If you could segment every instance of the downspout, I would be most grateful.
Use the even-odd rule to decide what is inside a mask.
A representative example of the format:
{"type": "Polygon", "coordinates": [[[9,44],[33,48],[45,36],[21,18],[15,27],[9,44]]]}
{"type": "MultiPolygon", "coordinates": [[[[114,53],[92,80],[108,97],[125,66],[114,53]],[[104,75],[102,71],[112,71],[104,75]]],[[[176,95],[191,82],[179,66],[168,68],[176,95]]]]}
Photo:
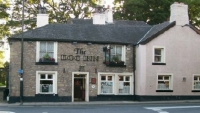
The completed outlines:
{"type": "Polygon", "coordinates": [[[133,93],[134,97],[134,101],[136,101],[135,87],[135,68],[136,70],[135,66],[136,62],[135,57],[136,59],[135,55],[136,55],[135,51],[135,47],[137,46],[133,45],[133,58],[132,56],[133,60],[133,76],[134,82],[133,80],[134,89],[133,93]]]}

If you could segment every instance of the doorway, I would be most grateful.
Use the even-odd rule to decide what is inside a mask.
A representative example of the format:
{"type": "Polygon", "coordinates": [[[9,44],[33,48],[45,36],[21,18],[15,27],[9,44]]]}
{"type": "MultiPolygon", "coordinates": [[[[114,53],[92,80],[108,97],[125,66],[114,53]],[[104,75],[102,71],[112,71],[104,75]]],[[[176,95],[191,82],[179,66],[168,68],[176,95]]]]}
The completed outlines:
{"type": "Polygon", "coordinates": [[[88,95],[89,83],[88,76],[90,75],[86,72],[81,72],[83,73],[79,72],[74,73],[76,72],[74,72],[72,75],[72,102],[88,101],[89,101],[88,95]]]}

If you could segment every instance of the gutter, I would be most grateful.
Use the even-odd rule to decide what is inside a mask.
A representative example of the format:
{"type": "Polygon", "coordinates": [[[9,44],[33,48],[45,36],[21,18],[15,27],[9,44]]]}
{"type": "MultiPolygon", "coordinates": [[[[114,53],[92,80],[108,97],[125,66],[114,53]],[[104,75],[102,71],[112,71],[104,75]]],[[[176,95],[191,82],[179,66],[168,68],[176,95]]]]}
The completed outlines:
{"type": "Polygon", "coordinates": [[[134,101],[136,101],[135,86],[136,88],[135,83],[135,68],[136,70],[135,66],[136,62],[135,57],[136,59],[135,55],[136,55],[135,51],[135,47],[137,46],[133,45],[133,76],[134,82],[133,80],[134,89],[133,94],[134,92],[133,96],[134,94],[134,101]]]}

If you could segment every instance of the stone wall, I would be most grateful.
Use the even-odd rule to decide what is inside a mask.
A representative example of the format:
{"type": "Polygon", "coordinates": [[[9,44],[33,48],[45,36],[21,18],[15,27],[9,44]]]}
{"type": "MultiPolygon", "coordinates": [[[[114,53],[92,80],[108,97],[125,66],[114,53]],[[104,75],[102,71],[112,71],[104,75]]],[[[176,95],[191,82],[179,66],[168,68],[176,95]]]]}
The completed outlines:
{"type": "MultiPolygon", "coordinates": [[[[108,67],[103,63],[105,54],[103,51],[103,47],[107,45],[99,44],[94,44],[88,45],[85,43],[78,43],[74,45],[72,43],[62,42],[58,42],[57,56],[58,64],[59,65],[36,65],[36,42],[32,41],[34,42],[24,42],[24,96],[35,96],[36,90],[36,71],[57,71],[58,73],[57,86],[58,90],[58,95],[61,96],[71,96],[72,86],[72,72],[79,72],[79,66],[84,66],[84,68],[83,72],[89,72],[89,79],[94,78],[98,81],[98,72],[124,73],[123,72],[133,73],[133,68],[132,63],[133,65],[133,59],[132,57],[133,53],[131,45],[126,47],[130,48],[126,50],[126,67],[108,67]],[[85,54],[77,54],[81,57],[80,61],[72,60],[73,61],[67,60],[61,60],[61,55],[77,55],[74,50],[76,48],[82,48],[85,52],[85,54]],[[99,56],[99,60],[97,61],[84,61],[82,60],[83,56],[99,56]],[[65,72],[63,71],[65,68],[65,72]]],[[[13,42],[11,46],[10,45],[11,50],[11,54],[10,59],[11,63],[10,82],[10,96],[19,96],[19,76],[18,71],[20,68],[21,62],[20,57],[21,59],[21,43],[19,42],[13,42]]],[[[97,95],[97,87],[94,88],[90,88],[90,92],[88,95],[93,96],[97,95]]],[[[97,82],[96,85],[98,85],[97,82]]],[[[91,87],[92,83],[90,86],[91,87]]]]}

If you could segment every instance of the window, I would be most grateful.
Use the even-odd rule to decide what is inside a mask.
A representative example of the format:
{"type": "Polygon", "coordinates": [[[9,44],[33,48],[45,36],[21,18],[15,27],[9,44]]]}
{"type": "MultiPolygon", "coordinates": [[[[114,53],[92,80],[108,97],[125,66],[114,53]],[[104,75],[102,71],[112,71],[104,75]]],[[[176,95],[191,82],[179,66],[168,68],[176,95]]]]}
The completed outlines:
{"type": "Polygon", "coordinates": [[[53,71],[40,71],[36,72],[36,94],[57,94],[57,72],[53,71]]]}
{"type": "Polygon", "coordinates": [[[36,62],[57,62],[57,42],[52,42],[48,41],[50,42],[40,41],[42,42],[37,42],[37,49],[36,58],[36,62]]]}
{"type": "Polygon", "coordinates": [[[114,76],[112,75],[101,75],[100,79],[101,77],[101,93],[104,94],[112,94],[113,92],[113,84],[114,76]]]}
{"type": "Polygon", "coordinates": [[[200,75],[195,75],[194,78],[194,82],[193,89],[196,90],[200,90],[200,75]]]}
{"type": "Polygon", "coordinates": [[[127,76],[119,75],[119,94],[130,94],[130,76],[127,76]]]}
{"type": "Polygon", "coordinates": [[[157,90],[172,90],[172,75],[158,75],[157,81],[158,80],[157,90]]]}
{"type": "Polygon", "coordinates": [[[131,95],[133,92],[133,85],[132,78],[133,74],[129,73],[98,73],[98,81],[99,79],[98,83],[99,85],[98,90],[98,94],[106,94],[123,95],[131,95]]]}
{"type": "Polygon", "coordinates": [[[104,47],[105,57],[105,64],[108,66],[125,66],[125,61],[126,61],[125,59],[126,53],[125,49],[126,51],[126,46],[120,45],[109,45],[106,47],[104,47]]]}
{"type": "Polygon", "coordinates": [[[165,61],[165,53],[164,55],[165,51],[164,53],[164,47],[154,47],[154,53],[153,62],[156,63],[164,63],[165,61]]]}

